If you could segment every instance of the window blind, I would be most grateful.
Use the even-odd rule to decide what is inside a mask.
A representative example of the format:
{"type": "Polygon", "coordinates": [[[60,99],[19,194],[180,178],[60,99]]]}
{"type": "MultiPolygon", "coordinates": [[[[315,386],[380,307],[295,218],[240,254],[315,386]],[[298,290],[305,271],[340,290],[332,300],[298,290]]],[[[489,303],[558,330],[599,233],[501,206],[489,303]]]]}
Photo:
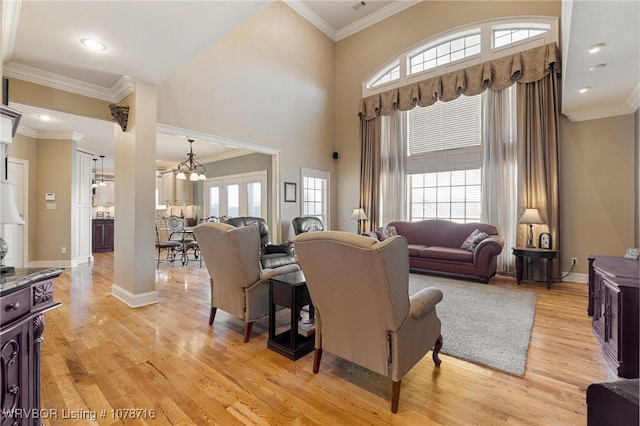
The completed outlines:
{"type": "Polygon", "coordinates": [[[481,142],[481,96],[468,97],[462,94],[458,99],[447,102],[437,102],[433,105],[426,107],[416,107],[408,112],[408,144],[409,156],[461,148],[480,146],[481,142]]]}

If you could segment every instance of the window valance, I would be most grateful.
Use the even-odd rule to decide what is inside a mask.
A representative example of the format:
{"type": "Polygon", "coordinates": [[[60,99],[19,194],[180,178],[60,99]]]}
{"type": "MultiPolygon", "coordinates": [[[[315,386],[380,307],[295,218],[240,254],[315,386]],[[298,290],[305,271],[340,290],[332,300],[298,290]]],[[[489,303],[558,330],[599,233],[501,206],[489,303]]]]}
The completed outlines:
{"type": "Polygon", "coordinates": [[[434,104],[438,100],[446,102],[456,99],[462,94],[469,96],[477,95],[488,89],[499,92],[515,83],[529,83],[541,80],[551,72],[560,73],[558,49],[556,43],[550,43],[542,46],[513,54],[449,73],[390,90],[361,99],[358,114],[363,120],[370,120],[380,115],[386,116],[393,114],[395,110],[406,111],[418,106],[423,107],[434,104]]]}

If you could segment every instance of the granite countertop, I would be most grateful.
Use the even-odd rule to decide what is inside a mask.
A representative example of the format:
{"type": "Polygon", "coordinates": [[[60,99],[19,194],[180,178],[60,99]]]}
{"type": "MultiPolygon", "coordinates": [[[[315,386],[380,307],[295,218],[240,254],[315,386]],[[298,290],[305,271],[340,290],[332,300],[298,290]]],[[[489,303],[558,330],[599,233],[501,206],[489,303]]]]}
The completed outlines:
{"type": "Polygon", "coordinates": [[[0,297],[14,292],[33,282],[55,277],[56,277],[63,273],[65,269],[63,268],[16,268],[15,273],[7,274],[2,274],[0,277],[0,297]]]}

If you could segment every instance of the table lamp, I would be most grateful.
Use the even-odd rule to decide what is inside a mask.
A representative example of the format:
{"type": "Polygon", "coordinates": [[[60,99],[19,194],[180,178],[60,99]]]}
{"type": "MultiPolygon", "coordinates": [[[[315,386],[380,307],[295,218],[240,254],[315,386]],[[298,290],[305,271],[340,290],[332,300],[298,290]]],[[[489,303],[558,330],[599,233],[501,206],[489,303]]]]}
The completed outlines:
{"type": "Polygon", "coordinates": [[[355,208],[352,213],[351,217],[349,218],[357,220],[357,233],[361,235],[361,221],[364,220],[368,219],[368,218],[363,208],[355,208]]]}
{"type": "MultiPolygon", "coordinates": [[[[23,224],[25,223],[19,214],[15,204],[15,190],[14,185],[12,182],[2,179],[0,182],[0,225],[9,224],[23,224]]],[[[8,251],[8,245],[4,239],[0,234],[0,273],[2,274],[15,272],[15,268],[11,266],[4,266],[4,259],[8,251]]]]}
{"type": "Polygon", "coordinates": [[[544,224],[539,213],[538,209],[532,208],[527,208],[524,212],[519,221],[520,224],[528,224],[529,226],[528,235],[528,239],[527,248],[535,248],[535,245],[533,243],[533,233],[532,228],[533,224],[544,224]]]}

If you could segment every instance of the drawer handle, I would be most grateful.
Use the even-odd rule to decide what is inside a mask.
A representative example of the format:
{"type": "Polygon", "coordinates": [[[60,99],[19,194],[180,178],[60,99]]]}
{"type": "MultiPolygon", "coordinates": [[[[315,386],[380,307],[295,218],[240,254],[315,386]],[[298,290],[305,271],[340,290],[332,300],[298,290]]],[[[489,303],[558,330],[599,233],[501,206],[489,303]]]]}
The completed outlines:
{"type": "Polygon", "coordinates": [[[6,309],[7,311],[10,310],[18,310],[20,308],[20,304],[21,303],[17,302],[16,303],[8,305],[6,309]]]}

